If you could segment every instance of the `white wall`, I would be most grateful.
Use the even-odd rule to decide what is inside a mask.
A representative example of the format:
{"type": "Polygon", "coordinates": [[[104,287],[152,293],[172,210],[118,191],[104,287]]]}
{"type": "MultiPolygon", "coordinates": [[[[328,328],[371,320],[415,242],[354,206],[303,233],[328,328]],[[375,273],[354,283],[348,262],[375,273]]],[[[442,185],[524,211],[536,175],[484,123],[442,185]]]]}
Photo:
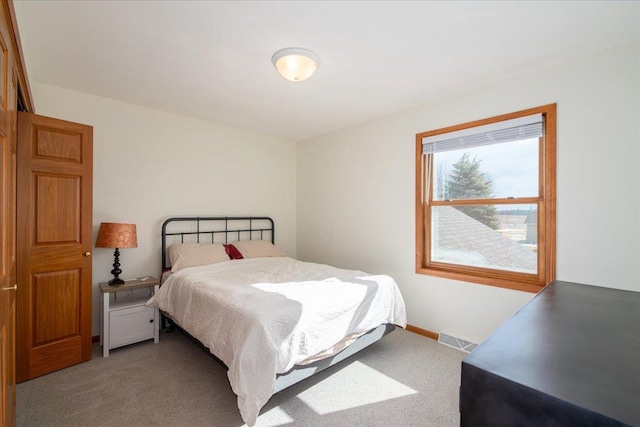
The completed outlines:
{"type": "MultiPolygon", "coordinates": [[[[137,224],[138,248],[121,250],[122,278],[152,275],[160,277],[160,236],[162,223],[170,216],[205,215],[232,215],[272,216],[276,226],[276,243],[287,255],[296,256],[295,212],[295,143],[103,98],[32,82],[32,88],[37,114],[92,125],[94,130],[93,243],[101,222],[129,222],[137,224]]],[[[113,250],[93,248],[93,335],[99,335],[99,292],[96,284],[109,280],[113,262],[113,250]]]]}
{"type": "MultiPolygon", "coordinates": [[[[223,126],[32,82],[34,101],[39,114],[92,125],[94,129],[94,240],[100,221],[135,222],[138,226],[139,248],[122,250],[123,278],[160,273],[160,226],[167,217],[179,215],[270,215],[276,220],[276,244],[289,255],[302,259],[391,275],[397,280],[407,303],[410,325],[480,342],[531,298],[532,294],[414,274],[414,146],[416,133],[554,102],[558,103],[557,278],[563,280],[640,291],[640,45],[632,44],[561,64],[500,83],[299,143],[296,151],[296,144],[223,126]]],[[[94,249],[94,335],[98,335],[98,282],[109,280],[113,260],[111,250],[94,249]]]]}
{"type": "Polygon", "coordinates": [[[433,103],[298,143],[297,184],[297,258],[390,275],[396,279],[407,303],[409,324],[435,332],[445,333],[479,343],[532,298],[533,294],[415,274],[414,254],[415,134],[426,131],[551,103],[558,105],[557,155],[557,279],[587,284],[640,291],[640,45],[634,43],[564,63],[433,103]]]}

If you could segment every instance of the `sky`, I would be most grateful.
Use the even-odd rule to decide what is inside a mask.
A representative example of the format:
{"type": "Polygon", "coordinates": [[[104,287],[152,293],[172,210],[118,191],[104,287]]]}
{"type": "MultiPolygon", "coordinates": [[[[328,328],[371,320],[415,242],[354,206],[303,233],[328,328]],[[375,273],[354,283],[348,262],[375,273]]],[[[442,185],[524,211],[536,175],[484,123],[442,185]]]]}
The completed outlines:
{"type": "Polygon", "coordinates": [[[504,143],[446,152],[436,153],[436,171],[441,161],[446,172],[450,173],[453,169],[452,165],[458,161],[466,151],[472,161],[475,157],[481,161],[479,168],[493,179],[493,193],[495,197],[538,197],[538,138],[525,140],[504,143]]]}

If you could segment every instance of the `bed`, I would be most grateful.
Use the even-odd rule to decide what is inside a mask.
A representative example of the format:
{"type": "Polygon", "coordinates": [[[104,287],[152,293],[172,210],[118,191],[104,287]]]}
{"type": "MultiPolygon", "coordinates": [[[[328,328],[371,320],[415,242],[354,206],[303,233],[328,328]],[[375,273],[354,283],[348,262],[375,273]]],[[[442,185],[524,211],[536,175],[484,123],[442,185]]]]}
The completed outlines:
{"type": "Polygon", "coordinates": [[[260,410],[275,393],[341,361],[393,331],[396,326],[406,327],[406,312],[404,302],[395,281],[387,275],[372,275],[359,271],[341,269],[326,265],[298,261],[286,256],[275,245],[275,229],[273,219],[266,217],[179,217],[166,220],[162,227],[162,283],[159,292],[147,303],[158,307],[167,318],[201,343],[228,368],[227,375],[232,389],[237,396],[240,415],[249,426],[254,425],[260,410]]]}

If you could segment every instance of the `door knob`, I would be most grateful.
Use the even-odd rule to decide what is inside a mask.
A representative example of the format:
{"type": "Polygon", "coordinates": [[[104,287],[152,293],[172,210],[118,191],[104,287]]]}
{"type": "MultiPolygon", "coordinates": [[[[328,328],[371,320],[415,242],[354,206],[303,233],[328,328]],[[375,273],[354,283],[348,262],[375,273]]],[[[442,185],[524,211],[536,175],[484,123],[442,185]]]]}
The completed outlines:
{"type": "Polygon", "coordinates": [[[12,290],[16,291],[17,289],[17,284],[14,284],[16,285],[9,287],[5,287],[1,289],[3,290],[12,290]]]}
{"type": "Polygon", "coordinates": [[[84,253],[84,256],[87,257],[91,256],[91,252],[88,251],[84,253]]]}

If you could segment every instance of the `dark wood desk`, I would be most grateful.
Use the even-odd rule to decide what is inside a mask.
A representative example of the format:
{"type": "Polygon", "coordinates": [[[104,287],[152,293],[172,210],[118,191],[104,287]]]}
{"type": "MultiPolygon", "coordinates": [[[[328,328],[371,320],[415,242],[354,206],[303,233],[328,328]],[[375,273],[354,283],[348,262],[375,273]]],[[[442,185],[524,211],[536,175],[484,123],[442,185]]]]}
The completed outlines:
{"type": "Polygon", "coordinates": [[[497,426],[640,426],[640,292],[624,291],[560,281],[556,281],[548,286],[463,360],[460,395],[461,427],[497,426]]]}

